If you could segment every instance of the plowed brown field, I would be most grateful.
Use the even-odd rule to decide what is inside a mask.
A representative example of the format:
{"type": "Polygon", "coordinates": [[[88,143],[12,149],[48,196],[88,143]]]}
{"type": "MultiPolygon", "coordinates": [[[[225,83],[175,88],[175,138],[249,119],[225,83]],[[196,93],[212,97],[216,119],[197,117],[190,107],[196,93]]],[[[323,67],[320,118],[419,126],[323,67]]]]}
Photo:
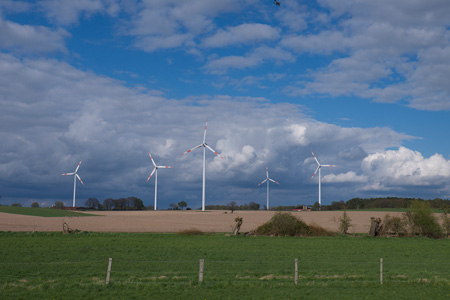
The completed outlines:
{"type": "MultiPolygon", "coordinates": [[[[231,232],[237,216],[243,217],[243,224],[241,228],[241,232],[253,230],[270,219],[275,212],[269,211],[238,211],[233,213],[222,211],[102,211],[94,213],[100,216],[80,217],[39,217],[4,213],[0,213],[0,231],[40,231],[45,232],[62,231],[62,226],[65,221],[70,228],[84,231],[101,232],[176,232],[188,229],[198,229],[205,232],[231,232]]],[[[339,219],[344,212],[324,211],[322,212],[293,212],[291,213],[309,224],[316,224],[333,231],[338,231],[339,219]]],[[[387,214],[394,216],[401,216],[401,212],[361,212],[349,211],[348,215],[351,219],[352,226],[348,232],[353,233],[368,233],[370,225],[370,217],[378,217],[382,218],[387,214]]]]}

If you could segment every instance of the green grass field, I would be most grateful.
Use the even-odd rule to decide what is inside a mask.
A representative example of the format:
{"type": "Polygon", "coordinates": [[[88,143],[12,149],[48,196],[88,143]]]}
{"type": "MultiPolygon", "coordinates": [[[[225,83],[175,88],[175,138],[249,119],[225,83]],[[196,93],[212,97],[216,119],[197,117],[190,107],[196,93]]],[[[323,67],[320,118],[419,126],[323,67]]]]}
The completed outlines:
{"type": "Polygon", "coordinates": [[[450,240],[436,240],[424,238],[384,238],[354,237],[300,238],[232,237],[221,234],[191,236],[172,234],[85,233],[66,235],[59,233],[22,233],[0,232],[0,293],[2,299],[258,299],[384,299],[390,297],[397,299],[445,299],[450,297],[450,240]],[[199,259],[205,259],[204,281],[201,285],[198,281],[199,259]],[[109,257],[113,258],[110,285],[104,285],[109,257]],[[294,284],[294,258],[299,258],[299,284],[294,284]],[[384,285],[379,284],[379,261],[382,256],[384,263],[384,285]]]}
{"type": "Polygon", "coordinates": [[[71,217],[88,216],[92,216],[95,214],[89,214],[76,212],[72,211],[64,210],[49,208],[35,208],[25,207],[3,206],[0,205],[0,212],[6,213],[26,215],[44,217],[71,217]]]}

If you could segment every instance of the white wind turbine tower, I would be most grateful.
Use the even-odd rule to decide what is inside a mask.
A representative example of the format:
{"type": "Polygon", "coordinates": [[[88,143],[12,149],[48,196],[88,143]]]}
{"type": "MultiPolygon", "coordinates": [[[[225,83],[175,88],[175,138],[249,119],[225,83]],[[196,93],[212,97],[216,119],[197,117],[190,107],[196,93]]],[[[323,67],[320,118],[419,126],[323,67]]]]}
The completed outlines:
{"type": "Polygon", "coordinates": [[[316,174],[318,170],[319,172],[319,197],[318,195],[319,201],[319,210],[321,207],[321,167],[336,167],[336,165],[321,165],[316,157],[312,151],[311,152],[318,166],[311,178],[311,181],[316,174]]]}
{"type": "Polygon", "coordinates": [[[147,182],[149,181],[153,174],[155,174],[155,192],[154,207],[155,212],[157,209],[157,170],[160,168],[174,168],[171,166],[157,166],[154,161],[149,151],[148,153],[154,166],[154,168],[150,175],[149,176],[147,180],[147,182]]]}
{"type": "Polygon", "coordinates": [[[61,174],[62,175],[74,175],[74,182],[73,199],[73,207],[75,207],[75,203],[76,185],[76,179],[78,178],[79,181],[84,185],[84,184],[80,177],[77,173],[78,170],[80,166],[82,161],[80,161],[74,172],[61,174]]]}
{"type": "Polygon", "coordinates": [[[269,209],[269,181],[271,181],[279,185],[281,185],[278,182],[270,178],[269,177],[268,167],[266,167],[266,179],[257,185],[259,186],[265,182],[267,182],[267,205],[266,207],[268,211],[269,209]]]}
{"type": "Polygon", "coordinates": [[[202,195],[202,211],[205,211],[205,183],[206,163],[206,149],[208,149],[212,152],[218,156],[223,159],[223,157],[216,152],[216,151],[206,144],[206,136],[207,124],[208,120],[206,120],[203,143],[181,154],[182,155],[186,154],[198,148],[203,147],[203,176],[202,195]]]}

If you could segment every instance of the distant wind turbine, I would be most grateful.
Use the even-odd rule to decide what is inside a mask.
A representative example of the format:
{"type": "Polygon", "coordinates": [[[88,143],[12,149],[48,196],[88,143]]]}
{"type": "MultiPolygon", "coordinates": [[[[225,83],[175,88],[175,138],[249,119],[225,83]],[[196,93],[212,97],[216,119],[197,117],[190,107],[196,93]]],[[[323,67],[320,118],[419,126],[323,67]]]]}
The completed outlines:
{"type": "Polygon", "coordinates": [[[269,181],[271,181],[279,185],[281,185],[278,182],[270,178],[269,179],[269,174],[268,167],[266,167],[266,179],[257,185],[259,186],[265,182],[267,182],[267,205],[266,207],[268,211],[269,209],[269,181]]]}
{"type": "Polygon", "coordinates": [[[75,203],[76,187],[76,179],[78,178],[79,181],[84,185],[84,184],[80,177],[77,173],[78,170],[80,166],[82,161],[80,161],[74,172],[61,174],[62,175],[74,175],[74,182],[73,199],[73,207],[75,207],[75,203]]]}
{"type": "Polygon", "coordinates": [[[207,124],[208,120],[206,120],[203,143],[181,154],[182,155],[184,155],[198,148],[203,147],[203,176],[202,195],[202,211],[205,211],[205,183],[206,163],[206,149],[210,150],[212,152],[218,156],[223,159],[223,157],[216,152],[216,151],[206,144],[206,136],[207,124]]]}
{"type": "Polygon", "coordinates": [[[154,205],[154,209],[156,212],[157,208],[157,170],[160,168],[174,168],[171,166],[157,166],[154,161],[149,151],[148,153],[152,162],[154,166],[154,168],[150,175],[149,176],[147,180],[147,182],[149,181],[153,174],[155,174],[155,192],[154,205]]]}
{"type": "Polygon", "coordinates": [[[319,201],[319,210],[321,207],[321,167],[336,167],[336,165],[321,165],[316,157],[312,151],[311,152],[318,166],[316,170],[312,176],[311,179],[311,181],[316,174],[318,170],[319,172],[319,197],[318,195],[319,201]]]}

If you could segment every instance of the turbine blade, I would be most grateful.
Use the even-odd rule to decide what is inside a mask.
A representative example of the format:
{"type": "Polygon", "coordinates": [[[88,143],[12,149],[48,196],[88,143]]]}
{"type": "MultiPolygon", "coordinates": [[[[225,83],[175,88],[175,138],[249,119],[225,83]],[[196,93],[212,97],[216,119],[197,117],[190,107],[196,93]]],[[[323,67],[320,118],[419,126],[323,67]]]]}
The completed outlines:
{"type": "Polygon", "coordinates": [[[76,174],[73,172],[71,173],[65,173],[60,175],[72,175],[76,174]]]}
{"type": "Polygon", "coordinates": [[[260,183],[257,185],[259,186],[267,181],[269,179],[266,179],[264,180],[260,183]]]}
{"type": "Polygon", "coordinates": [[[268,180],[269,180],[279,185],[281,184],[279,183],[278,182],[274,180],[269,178],[268,180]]]}
{"type": "Polygon", "coordinates": [[[84,184],[79,175],[77,174],[75,174],[78,179],[82,184],[83,186],[84,184]]]}
{"type": "Polygon", "coordinates": [[[203,146],[205,144],[201,144],[197,146],[181,154],[182,155],[186,154],[194,150],[203,146]]]}
{"type": "Polygon", "coordinates": [[[156,166],[156,168],[160,169],[161,168],[173,168],[173,166],[156,166]]]}
{"type": "Polygon", "coordinates": [[[156,165],[153,159],[151,154],[150,153],[149,151],[148,153],[154,166],[156,167],[156,165]]]}
{"type": "Polygon", "coordinates": [[[204,144],[206,148],[207,148],[211,151],[218,156],[223,159],[224,158],[213,149],[209,146],[206,144],[204,144]]]}
{"type": "Polygon", "coordinates": [[[269,178],[268,168],[266,165],[266,177],[269,178]]]}
{"type": "Polygon", "coordinates": [[[155,167],[149,176],[147,180],[148,183],[149,180],[155,172],[157,168],[155,167]]]}
{"type": "Polygon", "coordinates": [[[337,167],[337,165],[320,165],[323,167],[337,167]]]}
{"type": "Polygon", "coordinates": [[[318,165],[320,166],[320,164],[318,160],[312,150],[311,151],[311,152],[318,165]]]}
{"type": "Polygon", "coordinates": [[[311,179],[312,181],[313,177],[314,177],[321,166],[319,165],[312,176],[311,179]]]}
{"type": "Polygon", "coordinates": [[[203,142],[204,145],[206,140],[206,135],[207,127],[208,119],[206,119],[205,128],[203,142]]]}
{"type": "Polygon", "coordinates": [[[78,170],[82,162],[81,159],[77,167],[76,168],[75,172],[74,172],[75,174],[78,170]]]}

